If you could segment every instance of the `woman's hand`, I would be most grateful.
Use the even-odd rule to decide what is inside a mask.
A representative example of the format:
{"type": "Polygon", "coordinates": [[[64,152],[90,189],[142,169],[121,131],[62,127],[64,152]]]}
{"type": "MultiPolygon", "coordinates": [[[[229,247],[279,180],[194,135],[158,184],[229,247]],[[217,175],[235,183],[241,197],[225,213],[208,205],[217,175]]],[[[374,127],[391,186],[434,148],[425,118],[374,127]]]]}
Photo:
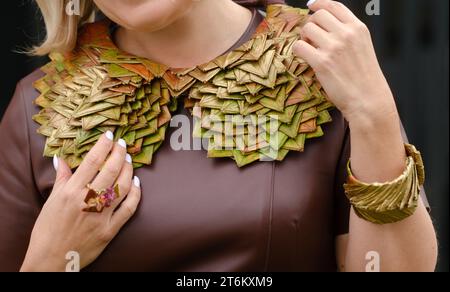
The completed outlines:
{"type": "Polygon", "coordinates": [[[80,256],[80,268],[84,268],[95,260],[135,212],[141,197],[140,181],[137,177],[133,177],[133,169],[130,156],[126,152],[126,145],[122,139],[117,143],[113,143],[113,136],[112,132],[106,132],[87,155],[82,163],[73,175],[66,163],[62,159],[54,158],[54,166],[57,171],[55,185],[35,224],[26,256],[21,271],[64,271],[66,264],[66,254],[71,251],[77,252],[80,256]],[[83,202],[88,191],[87,187],[89,183],[94,190],[106,189],[117,184],[119,188],[120,197],[114,201],[110,207],[105,209],[100,213],[90,213],[81,211],[87,205],[83,202]]]}
{"type": "Polygon", "coordinates": [[[308,5],[315,12],[310,18],[307,24],[302,28],[302,39],[295,44],[294,53],[309,63],[315,71],[318,78],[331,100],[350,123],[358,123],[362,119],[372,118],[377,121],[381,118],[392,117],[398,115],[393,96],[379,65],[368,28],[346,7],[342,3],[328,0],[316,0],[308,5]]]}

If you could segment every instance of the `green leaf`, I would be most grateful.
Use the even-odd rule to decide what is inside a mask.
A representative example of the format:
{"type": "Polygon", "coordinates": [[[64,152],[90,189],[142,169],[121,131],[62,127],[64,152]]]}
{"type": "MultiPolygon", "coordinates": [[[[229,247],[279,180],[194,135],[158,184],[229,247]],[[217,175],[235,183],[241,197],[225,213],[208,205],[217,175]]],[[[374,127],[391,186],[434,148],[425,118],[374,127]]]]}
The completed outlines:
{"type": "Polygon", "coordinates": [[[142,152],[132,157],[133,158],[133,162],[136,163],[147,165],[151,165],[154,150],[154,146],[152,145],[150,145],[142,148],[142,152]]]}
{"type": "Polygon", "coordinates": [[[125,77],[132,77],[137,75],[137,74],[126,69],[116,64],[107,64],[106,67],[108,72],[108,76],[112,78],[125,77]]]}

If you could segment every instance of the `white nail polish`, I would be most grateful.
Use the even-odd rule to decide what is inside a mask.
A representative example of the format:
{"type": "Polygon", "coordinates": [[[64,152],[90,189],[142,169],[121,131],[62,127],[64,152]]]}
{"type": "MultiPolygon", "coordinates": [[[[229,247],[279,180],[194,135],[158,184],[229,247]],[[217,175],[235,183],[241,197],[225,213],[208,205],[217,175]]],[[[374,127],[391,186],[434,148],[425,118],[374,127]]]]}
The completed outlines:
{"type": "Polygon", "coordinates": [[[136,176],[134,176],[133,182],[135,186],[139,188],[140,186],[140,179],[136,176]]]}
{"type": "Polygon", "coordinates": [[[119,139],[118,142],[119,146],[123,147],[121,148],[126,148],[127,147],[126,143],[123,139],[119,139]]]}
{"type": "Polygon", "coordinates": [[[312,5],[317,1],[315,0],[309,0],[307,3],[307,5],[308,7],[312,5]]]}
{"type": "Polygon", "coordinates": [[[107,139],[109,139],[111,142],[114,138],[114,136],[112,132],[111,131],[107,131],[105,135],[107,139]]]}
{"type": "Polygon", "coordinates": [[[130,165],[132,162],[132,157],[128,154],[127,153],[125,158],[126,162],[128,162],[130,165]]]}
{"type": "Polygon", "coordinates": [[[59,160],[57,156],[55,155],[54,154],[53,161],[53,165],[56,172],[58,169],[59,164],[59,160]]]}

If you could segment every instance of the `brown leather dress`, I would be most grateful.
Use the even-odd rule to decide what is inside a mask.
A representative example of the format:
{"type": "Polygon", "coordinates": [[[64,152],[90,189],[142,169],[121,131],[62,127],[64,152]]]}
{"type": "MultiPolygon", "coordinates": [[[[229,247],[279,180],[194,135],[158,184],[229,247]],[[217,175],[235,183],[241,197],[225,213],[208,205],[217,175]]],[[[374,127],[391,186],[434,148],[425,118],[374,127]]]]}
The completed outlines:
{"type": "MultiPolygon", "coordinates": [[[[282,162],[259,162],[239,170],[232,160],[207,159],[205,151],[175,151],[171,149],[169,140],[175,128],[169,129],[165,144],[157,153],[152,165],[135,171],[142,181],[143,197],[137,212],[97,260],[85,270],[92,271],[336,271],[335,252],[335,237],[348,232],[349,212],[350,208],[342,187],[346,177],[345,167],[350,151],[348,126],[339,111],[332,110],[333,122],[324,126],[325,136],[308,142],[305,153],[292,153],[282,162]]],[[[27,248],[32,228],[42,206],[52,189],[55,175],[51,159],[42,157],[45,138],[35,132],[39,126],[30,118],[40,110],[32,103],[39,93],[31,86],[33,82],[44,75],[41,71],[36,71],[21,81],[0,126],[0,261],[0,271],[14,271],[19,270],[27,248]]],[[[238,46],[250,38],[262,18],[254,9],[254,17],[247,31],[234,47],[238,46]]],[[[178,113],[190,117],[189,113],[182,109],[178,113]]]]}

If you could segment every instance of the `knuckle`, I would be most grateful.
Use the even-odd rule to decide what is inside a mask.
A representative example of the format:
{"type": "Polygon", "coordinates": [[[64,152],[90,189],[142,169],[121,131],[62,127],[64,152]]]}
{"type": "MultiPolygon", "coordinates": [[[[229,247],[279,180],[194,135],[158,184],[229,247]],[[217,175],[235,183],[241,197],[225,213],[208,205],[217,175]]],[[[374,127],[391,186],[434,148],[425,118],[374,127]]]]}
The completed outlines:
{"type": "Polygon", "coordinates": [[[325,70],[325,68],[321,61],[318,61],[317,64],[316,63],[314,70],[315,68],[316,73],[323,73],[325,70]]]}
{"type": "Polygon", "coordinates": [[[357,21],[355,25],[355,28],[359,33],[368,34],[370,33],[368,28],[366,24],[365,23],[361,21],[357,21]]]}
{"type": "Polygon", "coordinates": [[[124,196],[128,194],[130,192],[131,186],[131,182],[129,183],[125,183],[123,182],[118,184],[119,186],[119,190],[120,196],[124,196]]]}
{"type": "Polygon", "coordinates": [[[343,8],[344,5],[342,3],[335,1],[328,1],[326,5],[326,8],[331,11],[335,11],[343,8]]]}
{"type": "Polygon", "coordinates": [[[63,189],[61,194],[58,194],[58,195],[60,202],[61,202],[66,206],[68,206],[70,203],[71,193],[70,195],[68,190],[63,189]]]}
{"type": "Polygon", "coordinates": [[[113,141],[105,138],[105,135],[104,135],[97,141],[96,146],[104,148],[108,148],[111,147],[114,143],[113,141]]]}
{"type": "Polygon", "coordinates": [[[63,182],[70,179],[72,175],[70,172],[64,172],[66,173],[59,174],[57,180],[59,182],[63,182]]]}
{"type": "Polygon", "coordinates": [[[132,204],[128,203],[129,204],[125,204],[122,206],[126,209],[123,210],[126,212],[126,216],[127,218],[131,218],[135,213],[137,208],[137,206],[136,204],[132,204]]]}
{"type": "Polygon", "coordinates": [[[345,44],[343,42],[335,41],[330,43],[329,48],[330,52],[335,55],[342,53],[345,49],[345,44]]]}
{"type": "Polygon", "coordinates": [[[319,69],[322,71],[326,71],[333,67],[333,59],[331,55],[332,54],[323,54],[319,61],[319,69]]]}
{"type": "Polygon", "coordinates": [[[62,190],[61,198],[66,202],[76,197],[76,190],[75,192],[74,188],[66,187],[65,186],[62,190]]]}
{"type": "Polygon", "coordinates": [[[342,31],[342,39],[346,42],[350,42],[354,40],[356,36],[355,30],[354,30],[351,28],[350,28],[342,31]]]}
{"type": "Polygon", "coordinates": [[[97,154],[92,152],[85,156],[84,163],[86,163],[89,167],[98,168],[99,168],[103,162],[103,159],[97,154]]]}
{"type": "Polygon", "coordinates": [[[305,45],[304,40],[300,40],[302,41],[298,41],[296,45],[293,48],[293,52],[298,55],[301,55],[301,51],[302,53],[304,49],[305,48],[304,43],[305,45]]]}
{"type": "Polygon", "coordinates": [[[315,18],[319,19],[324,17],[327,13],[327,11],[323,9],[321,9],[319,10],[312,15],[313,18],[315,18]]]}
{"type": "Polygon", "coordinates": [[[301,31],[301,37],[304,39],[310,39],[313,35],[313,25],[315,24],[310,23],[306,23],[308,24],[305,24],[301,31]]]}
{"type": "Polygon", "coordinates": [[[114,238],[115,234],[115,233],[112,228],[105,228],[105,230],[99,233],[99,240],[100,242],[105,244],[108,243],[114,238]]]}
{"type": "Polygon", "coordinates": [[[54,182],[54,187],[58,185],[62,184],[70,178],[66,177],[60,176],[61,177],[57,177],[54,182]]]}
{"type": "Polygon", "coordinates": [[[342,9],[347,8],[344,4],[338,1],[332,1],[331,3],[333,8],[336,9],[342,9]]]}
{"type": "Polygon", "coordinates": [[[118,176],[122,168],[122,165],[118,163],[112,163],[103,169],[102,172],[104,172],[107,177],[109,177],[114,178],[118,176]]]}
{"type": "Polygon", "coordinates": [[[314,25],[312,22],[309,22],[304,25],[304,29],[307,31],[311,31],[313,29],[314,25]]]}
{"type": "Polygon", "coordinates": [[[137,210],[138,203],[139,205],[141,198],[141,190],[139,190],[141,189],[137,190],[135,195],[136,197],[135,202],[136,202],[135,206],[137,210]]]}

